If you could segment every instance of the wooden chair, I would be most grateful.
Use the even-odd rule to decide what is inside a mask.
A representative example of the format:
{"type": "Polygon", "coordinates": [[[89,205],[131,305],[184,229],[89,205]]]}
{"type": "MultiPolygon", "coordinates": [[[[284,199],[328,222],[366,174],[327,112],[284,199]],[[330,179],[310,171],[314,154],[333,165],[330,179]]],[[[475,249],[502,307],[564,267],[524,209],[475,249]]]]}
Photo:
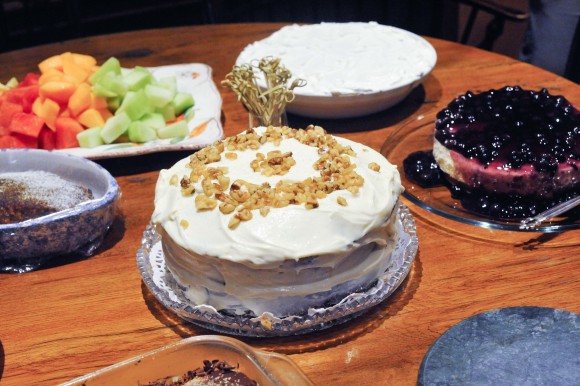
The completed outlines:
{"type": "Polygon", "coordinates": [[[477,44],[477,47],[492,51],[495,41],[503,34],[504,26],[506,21],[511,21],[520,23],[528,20],[529,16],[528,11],[508,7],[497,2],[489,0],[457,0],[457,2],[472,7],[465,27],[460,38],[460,42],[464,44],[468,43],[475,22],[480,12],[486,12],[494,17],[487,25],[484,38],[481,42],[477,44]]]}

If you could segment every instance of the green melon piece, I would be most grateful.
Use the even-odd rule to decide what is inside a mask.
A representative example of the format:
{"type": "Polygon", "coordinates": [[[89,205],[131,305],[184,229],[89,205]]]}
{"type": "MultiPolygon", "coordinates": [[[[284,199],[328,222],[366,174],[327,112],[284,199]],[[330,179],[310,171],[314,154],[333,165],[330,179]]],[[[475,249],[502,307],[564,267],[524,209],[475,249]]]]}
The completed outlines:
{"type": "Polygon", "coordinates": [[[175,95],[176,94],[167,89],[159,86],[149,84],[149,85],[145,86],[145,93],[149,99],[152,106],[157,107],[162,107],[166,105],[174,99],[175,95]]]}
{"type": "Polygon", "coordinates": [[[92,86],[92,93],[98,96],[101,96],[109,98],[113,98],[117,96],[115,93],[105,88],[100,84],[96,84],[92,86]]]}
{"type": "Polygon", "coordinates": [[[194,100],[192,95],[188,93],[179,92],[174,95],[173,104],[175,108],[175,115],[178,116],[182,114],[186,110],[194,105],[194,100]]]}
{"type": "Polygon", "coordinates": [[[77,139],[79,143],[80,147],[87,148],[93,148],[97,146],[103,145],[105,143],[101,136],[102,127],[94,127],[85,130],[77,134],[77,139]]]}
{"type": "Polygon", "coordinates": [[[101,65],[99,69],[92,74],[89,78],[89,82],[94,85],[98,82],[101,77],[110,72],[116,75],[121,75],[121,66],[119,60],[114,57],[111,57],[101,65]]]}
{"type": "Polygon", "coordinates": [[[168,104],[160,108],[155,108],[155,113],[157,113],[161,114],[166,122],[175,120],[176,119],[175,108],[173,104],[174,103],[168,103],[168,104]]]}
{"type": "Polygon", "coordinates": [[[133,121],[129,126],[127,131],[129,140],[132,142],[136,142],[141,143],[151,141],[157,139],[157,133],[155,129],[149,126],[145,123],[141,121],[133,121]]]}
{"type": "Polygon", "coordinates": [[[143,88],[152,83],[154,79],[150,71],[146,68],[137,66],[128,73],[127,75],[123,76],[123,81],[127,86],[129,90],[134,91],[143,88]]]}
{"type": "Polygon", "coordinates": [[[157,81],[157,85],[166,89],[170,91],[174,94],[177,92],[177,81],[175,76],[169,76],[160,79],[157,81]]]}
{"type": "Polygon", "coordinates": [[[116,96],[120,96],[121,97],[125,96],[128,90],[128,86],[125,83],[122,76],[110,72],[103,75],[99,80],[95,86],[100,86],[105,89],[111,92],[116,96]]]}
{"type": "Polygon", "coordinates": [[[107,98],[107,107],[109,111],[115,112],[119,107],[121,103],[122,99],[123,98],[117,97],[111,97],[107,98]]]}
{"type": "Polygon", "coordinates": [[[162,115],[158,113],[146,113],[139,121],[143,123],[147,126],[157,130],[166,126],[166,122],[162,115]]]}
{"type": "Polygon", "coordinates": [[[189,134],[189,130],[186,121],[182,120],[166,126],[162,128],[157,131],[157,137],[164,139],[178,137],[183,137],[189,134]]]}
{"type": "Polygon", "coordinates": [[[121,112],[125,112],[132,121],[137,120],[147,113],[152,111],[152,107],[143,89],[136,91],[129,91],[121,103],[115,114],[117,114],[121,112]]]}
{"type": "Polygon", "coordinates": [[[128,115],[124,112],[120,112],[115,115],[107,120],[101,132],[101,137],[105,143],[111,143],[114,141],[126,132],[131,122],[131,120],[128,115]]]}

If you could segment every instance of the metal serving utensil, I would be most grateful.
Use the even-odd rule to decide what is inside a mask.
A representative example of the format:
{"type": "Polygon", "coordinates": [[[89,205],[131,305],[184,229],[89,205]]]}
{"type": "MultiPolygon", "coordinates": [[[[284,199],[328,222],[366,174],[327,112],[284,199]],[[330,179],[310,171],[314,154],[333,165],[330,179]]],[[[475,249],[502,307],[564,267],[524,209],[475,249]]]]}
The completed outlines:
{"type": "Polygon", "coordinates": [[[580,195],[574,198],[559,204],[533,217],[527,218],[521,221],[519,228],[523,230],[530,230],[536,227],[543,222],[547,220],[557,216],[575,207],[580,204],[580,195]]]}

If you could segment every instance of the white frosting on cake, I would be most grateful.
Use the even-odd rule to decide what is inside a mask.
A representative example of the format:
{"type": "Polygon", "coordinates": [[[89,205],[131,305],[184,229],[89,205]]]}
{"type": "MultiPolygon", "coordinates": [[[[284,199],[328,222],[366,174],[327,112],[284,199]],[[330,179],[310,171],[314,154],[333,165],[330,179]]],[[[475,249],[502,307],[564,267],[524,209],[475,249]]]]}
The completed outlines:
{"type": "Polygon", "coordinates": [[[433,47],[424,39],[410,32],[394,27],[381,25],[374,22],[367,23],[354,22],[350,23],[326,23],[301,26],[297,25],[286,26],[264,39],[251,44],[244,49],[237,59],[237,64],[249,63],[254,60],[269,56],[280,58],[283,65],[291,71],[294,78],[301,78],[307,81],[307,86],[295,89],[296,95],[345,95],[374,93],[409,84],[421,78],[434,67],[436,60],[436,53],[433,47]]]}
{"type": "MultiPolygon", "coordinates": [[[[232,215],[224,215],[217,208],[210,211],[197,211],[192,197],[182,195],[181,188],[170,184],[172,176],[189,176],[191,169],[187,168],[189,158],[181,160],[168,170],[161,170],[155,193],[155,208],[152,221],[161,224],[170,237],[182,247],[200,254],[214,256],[238,262],[247,261],[258,264],[346,250],[352,242],[362,237],[372,229],[380,226],[391,213],[402,190],[399,174],[395,166],[389,163],[381,154],[366,146],[346,139],[336,137],[340,144],[351,146],[358,157],[350,159],[357,165],[356,171],[364,178],[364,184],[356,195],[344,190],[334,192],[319,201],[319,208],[307,210],[304,205],[291,205],[281,208],[272,208],[264,218],[256,210],[251,221],[243,222],[234,230],[227,228],[232,215]],[[379,172],[369,169],[368,165],[374,161],[380,166],[379,172]],[[347,206],[337,204],[337,196],[345,197],[347,206]],[[180,225],[183,219],[188,222],[187,229],[180,225]]],[[[319,157],[317,148],[302,144],[294,139],[286,139],[278,147],[269,141],[256,150],[235,151],[238,159],[232,160],[223,157],[219,162],[211,163],[212,167],[227,166],[231,180],[241,179],[258,184],[267,181],[273,186],[280,180],[290,180],[301,181],[309,177],[320,175],[312,166],[319,157]],[[267,177],[253,171],[250,166],[251,160],[255,158],[257,152],[266,153],[271,150],[292,151],[296,163],[286,175],[267,177]]],[[[197,191],[201,190],[199,181],[195,186],[197,191]]]]}

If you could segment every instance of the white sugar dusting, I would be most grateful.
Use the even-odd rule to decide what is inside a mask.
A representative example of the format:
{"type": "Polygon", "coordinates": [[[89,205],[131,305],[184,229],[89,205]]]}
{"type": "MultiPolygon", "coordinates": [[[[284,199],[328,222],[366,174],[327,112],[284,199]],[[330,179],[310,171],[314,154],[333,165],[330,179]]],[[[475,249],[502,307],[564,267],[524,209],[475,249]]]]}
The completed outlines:
{"type": "Polygon", "coordinates": [[[24,200],[31,200],[58,210],[62,210],[71,208],[84,201],[86,201],[92,197],[91,191],[75,183],[62,178],[53,173],[42,171],[26,171],[22,172],[18,172],[0,173],[0,194],[13,190],[17,187],[20,198],[24,200]]]}

